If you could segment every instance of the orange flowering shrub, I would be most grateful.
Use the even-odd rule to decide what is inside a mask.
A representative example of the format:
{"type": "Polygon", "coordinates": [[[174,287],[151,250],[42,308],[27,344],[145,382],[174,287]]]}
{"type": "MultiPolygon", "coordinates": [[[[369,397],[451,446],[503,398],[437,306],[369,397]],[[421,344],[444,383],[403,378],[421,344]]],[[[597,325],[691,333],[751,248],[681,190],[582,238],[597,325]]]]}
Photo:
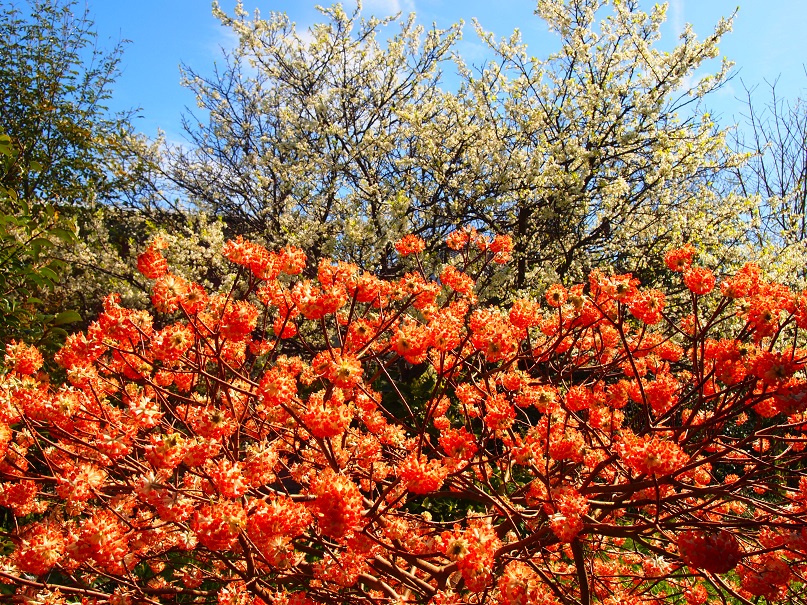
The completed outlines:
{"type": "MultiPolygon", "coordinates": [[[[437,282],[418,270],[390,282],[338,261],[310,267],[295,247],[273,252],[239,238],[223,250],[238,272],[232,289],[211,293],[172,274],[154,244],[145,251],[139,266],[153,282],[155,314],[123,308],[113,294],[86,333],[71,336],[56,358],[70,382],[56,385],[40,372],[40,354],[25,345],[10,345],[0,383],[0,502],[8,517],[0,569],[4,593],[39,602],[133,603],[190,602],[229,604],[396,603],[722,603],[725,599],[787,601],[798,596],[807,570],[807,350],[799,347],[807,322],[807,297],[765,281],[753,264],[717,285],[712,271],[693,265],[694,248],[670,252],[667,262],[691,297],[691,315],[673,320],[663,292],[643,289],[633,277],[593,271],[587,284],[550,287],[545,303],[523,299],[499,308],[476,303],[474,276],[509,257],[508,237],[489,239],[468,229],[448,236],[456,256],[437,282]]],[[[418,268],[423,241],[408,235],[396,248],[418,268]]]]}

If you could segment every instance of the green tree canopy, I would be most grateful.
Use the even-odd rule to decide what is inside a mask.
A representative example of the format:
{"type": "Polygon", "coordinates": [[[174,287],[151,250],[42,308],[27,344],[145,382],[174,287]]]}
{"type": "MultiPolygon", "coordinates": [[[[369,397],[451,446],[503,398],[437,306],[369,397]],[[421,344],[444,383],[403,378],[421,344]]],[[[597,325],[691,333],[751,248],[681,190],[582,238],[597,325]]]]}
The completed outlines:
{"type": "Polygon", "coordinates": [[[53,290],[59,278],[61,263],[50,256],[50,251],[60,242],[68,243],[75,241],[75,230],[72,224],[60,217],[52,204],[30,204],[18,196],[16,190],[4,186],[10,174],[20,174],[18,164],[19,152],[12,143],[11,138],[0,130],[0,353],[5,352],[5,346],[11,339],[35,342],[46,347],[57,344],[60,337],[66,334],[61,326],[79,319],[77,312],[69,311],[51,315],[41,311],[42,301],[37,297],[41,293],[53,290]]]}
{"type": "Polygon", "coordinates": [[[80,9],[76,0],[29,0],[21,5],[9,4],[0,11],[0,128],[10,137],[18,151],[16,169],[4,174],[3,186],[16,192],[18,197],[29,201],[42,200],[63,205],[115,200],[127,195],[136,179],[130,168],[123,167],[132,160],[126,140],[132,136],[131,114],[111,115],[105,106],[117,74],[123,45],[118,44],[108,51],[101,49],[86,8],[80,9]]]}

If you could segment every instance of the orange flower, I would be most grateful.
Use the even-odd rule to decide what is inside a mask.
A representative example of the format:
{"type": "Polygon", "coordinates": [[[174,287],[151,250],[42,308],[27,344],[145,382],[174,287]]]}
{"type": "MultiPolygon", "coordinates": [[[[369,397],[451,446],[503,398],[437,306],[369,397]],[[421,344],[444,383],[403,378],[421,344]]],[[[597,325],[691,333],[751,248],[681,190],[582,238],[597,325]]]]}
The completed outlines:
{"type": "Polygon", "coordinates": [[[742,557],[742,552],[737,538],[729,532],[724,530],[719,530],[715,532],[705,532],[692,530],[682,532],[678,535],[677,544],[682,561],[687,565],[695,569],[702,569],[714,573],[726,573],[734,569],[742,557]]]}
{"type": "Polygon", "coordinates": [[[702,267],[690,267],[684,270],[684,283],[690,291],[697,295],[704,295],[712,291],[715,285],[715,277],[713,273],[710,269],[702,267]]]}
{"type": "Polygon", "coordinates": [[[242,473],[242,465],[238,462],[233,462],[225,458],[222,458],[215,461],[210,461],[206,467],[206,471],[216,490],[223,498],[237,499],[244,495],[249,487],[242,473]]]}
{"type": "Polygon", "coordinates": [[[177,310],[181,302],[190,291],[190,283],[182,277],[167,273],[158,278],[152,289],[152,303],[158,311],[165,313],[171,313],[177,310]]]}
{"type": "Polygon", "coordinates": [[[461,460],[468,460],[472,459],[478,449],[476,441],[476,437],[468,432],[464,426],[459,429],[448,428],[442,431],[438,440],[441,447],[448,456],[461,460]]]}
{"type": "Polygon", "coordinates": [[[476,229],[472,227],[464,227],[449,234],[446,239],[446,244],[450,249],[458,251],[463,249],[471,245],[476,245],[479,235],[476,229]]]}
{"type": "Polygon", "coordinates": [[[491,582],[493,578],[492,573],[495,553],[501,545],[489,518],[471,518],[468,522],[468,527],[464,531],[457,526],[451,531],[444,531],[440,536],[437,545],[441,552],[451,560],[456,562],[467,589],[472,592],[482,592],[491,582]]]}
{"type": "Polygon", "coordinates": [[[756,295],[760,284],[761,270],[755,263],[747,263],[732,277],[727,279],[721,283],[720,288],[723,295],[730,298],[741,298],[756,295]]]}
{"type": "Polygon", "coordinates": [[[687,270],[691,264],[696,251],[693,245],[689,243],[682,247],[682,248],[670,250],[665,256],[665,263],[670,270],[677,272],[683,272],[687,270]]]}
{"type": "Polygon", "coordinates": [[[646,290],[636,295],[629,304],[629,310],[632,315],[644,323],[650,325],[658,323],[662,317],[662,312],[665,306],[665,298],[663,293],[657,290],[646,290]]]}
{"type": "Polygon", "coordinates": [[[404,481],[409,492],[415,494],[427,494],[437,491],[442,486],[449,471],[447,467],[443,466],[439,460],[435,459],[428,460],[425,456],[412,452],[400,464],[398,471],[399,477],[404,481]]]}
{"type": "Polygon", "coordinates": [[[472,313],[469,323],[471,331],[471,341],[476,349],[483,352],[487,361],[491,363],[512,357],[516,354],[522,334],[510,323],[509,318],[501,309],[478,309],[472,313]]]}
{"type": "Polygon", "coordinates": [[[137,259],[137,267],[139,272],[149,279],[157,279],[164,276],[168,273],[168,265],[160,250],[165,248],[165,244],[152,243],[137,259]]]}
{"type": "Polygon", "coordinates": [[[496,235],[488,249],[490,252],[494,253],[493,262],[499,264],[504,264],[510,261],[512,257],[512,252],[514,247],[512,237],[508,235],[496,235]]]}
{"type": "Polygon", "coordinates": [[[263,246],[244,240],[242,236],[238,236],[235,240],[228,240],[222,250],[222,255],[232,262],[249,268],[257,278],[264,280],[276,279],[281,269],[281,262],[277,255],[267,251],[263,246]]]}
{"type": "Polygon", "coordinates": [[[69,548],[70,554],[75,560],[93,563],[109,573],[118,574],[125,573],[124,559],[129,553],[129,528],[115,511],[107,509],[96,510],[92,511],[92,516],[83,519],[79,527],[74,541],[69,548]]]}
{"type": "Polygon", "coordinates": [[[545,298],[548,304],[552,307],[558,308],[565,304],[568,298],[568,292],[565,287],[560,284],[554,284],[546,291],[545,298]]]}
{"type": "Polygon", "coordinates": [[[308,431],[317,438],[325,439],[339,436],[345,432],[353,418],[353,410],[344,403],[344,396],[341,390],[337,389],[326,401],[324,391],[315,392],[309,397],[306,410],[301,416],[301,420],[308,431]]]}
{"type": "Polygon", "coordinates": [[[66,544],[63,532],[57,525],[45,522],[31,523],[24,527],[24,537],[14,553],[13,558],[14,562],[21,571],[38,576],[43,576],[49,572],[63,556],[66,544]]]}
{"type": "Polygon", "coordinates": [[[292,398],[296,396],[297,392],[297,384],[294,376],[283,367],[275,366],[266,372],[260,382],[259,387],[259,394],[265,403],[270,406],[285,405],[291,402],[292,398]]]}
{"type": "Polygon", "coordinates": [[[575,385],[570,387],[564,398],[567,409],[571,412],[576,412],[590,408],[593,402],[593,395],[592,391],[582,385],[575,385]]]}
{"type": "Polygon", "coordinates": [[[249,338],[252,332],[255,328],[259,313],[258,309],[246,301],[237,301],[233,304],[228,306],[221,319],[221,335],[228,339],[235,341],[243,341],[249,338]]]}
{"type": "Polygon", "coordinates": [[[252,502],[247,523],[247,530],[251,540],[255,541],[257,545],[263,546],[275,536],[283,536],[293,538],[303,534],[309,527],[312,522],[311,514],[304,504],[296,502],[284,495],[277,495],[268,500],[258,499],[252,502]]]}
{"type": "Polygon", "coordinates": [[[635,435],[628,429],[622,429],[621,442],[618,446],[618,451],[629,467],[639,474],[662,476],[674,473],[686,464],[689,458],[678,445],[671,441],[665,441],[656,436],[649,436],[639,437],[635,435]]]}
{"type": "Polygon", "coordinates": [[[222,501],[221,502],[205,505],[198,509],[194,514],[191,522],[191,526],[201,544],[213,551],[223,551],[232,548],[237,541],[239,534],[246,525],[247,515],[239,501],[222,501]]]}
{"type": "Polygon", "coordinates": [[[334,538],[340,538],[348,532],[359,528],[363,514],[362,495],[355,483],[347,476],[335,473],[332,469],[326,468],[312,479],[309,491],[315,498],[308,505],[312,514],[317,521],[321,533],[334,538]]]}
{"type": "Polygon", "coordinates": [[[566,486],[551,490],[550,506],[551,513],[549,517],[550,527],[561,542],[571,542],[583,529],[582,517],[588,512],[589,506],[588,501],[578,491],[571,487],[566,486]]]}
{"type": "Polygon", "coordinates": [[[512,324],[517,327],[523,329],[527,329],[539,325],[541,320],[539,303],[525,299],[518,299],[514,301],[509,313],[509,318],[512,324]]]}
{"type": "Polygon", "coordinates": [[[475,281],[471,277],[460,271],[451,265],[446,265],[440,275],[440,279],[442,283],[461,295],[468,297],[473,298],[473,290],[475,285],[475,281]]]}
{"type": "Polygon", "coordinates": [[[511,426],[515,418],[515,411],[512,404],[508,400],[505,394],[499,394],[486,398],[485,403],[485,408],[486,412],[484,418],[485,425],[491,430],[506,430],[511,426]]]}
{"type": "Polygon", "coordinates": [[[395,250],[402,256],[406,256],[412,254],[419,254],[425,250],[425,241],[419,237],[412,234],[408,234],[394,243],[395,250]]]}
{"type": "Polygon", "coordinates": [[[195,341],[195,333],[186,325],[176,323],[165,328],[156,334],[152,342],[152,350],[155,359],[166,362],[173,362],[178,360],[187,351],[192,347],[195,341]]]}
{"type": "Polygon", "coordinates": [[[278,260],[281,273],[282,272],[289,275],[296,275],[301,273],[305,268],[307,259],[305,254],[301,249],[294,246],[287,246],[280,251],[278,260]]]}
{"type": "Polygon", "coordinates": [[[421,363],[425,360],[428,349],[429,339],[430,334],[427,328],[414,321],[405,321],[399,325],[392,339],[392,345],[395,351],[410,363],[415,364],[421,363]]]}
{"type": "Polygon", "coordinates": [[[5,364],[11,367],[14,372],[21,375],[31,375],[38,371],[42,366],[44,361],[42,356],[36,347],[12,340],[6,347],[5,364]]]}
{"type": "Polygon", "coordinates": [[[352,388],[362,382],[363,370],[361,362],[356,356],[350,353],[342,353],[334,350],[332,356],[323,356],[326,361],[326,376],[336,387],[348,389],[352,388]]]}

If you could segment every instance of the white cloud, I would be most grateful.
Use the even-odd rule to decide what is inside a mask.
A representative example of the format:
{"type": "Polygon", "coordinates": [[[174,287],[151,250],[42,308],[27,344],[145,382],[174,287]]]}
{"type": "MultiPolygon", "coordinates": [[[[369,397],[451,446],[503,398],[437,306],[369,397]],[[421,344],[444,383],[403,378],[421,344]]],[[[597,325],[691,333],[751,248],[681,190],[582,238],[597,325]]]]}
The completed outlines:
{"type": "MultiPolygon", "coordinates": [[[[368,17],[372,15],[380,18],[393,15],[400,13],[406,15],[416,10],[414,0],[362,0],[362,12],[363,16],[368,17]]],[[[356,1],[345,3],[346,9],[349,7],[355,7],[356,1]]]]}
{"type": "Polygon", "coordinates": [[[685,25],[685,5],[684,0],[670,0],[670,12],[669,10],[670,23],[676,36],[678,36],[684,31],[685,25]]]}
{"type": "Polygon", "coordinates": [[[297,35],[306,47],[311,45],[311,44],[315,39],[314,35],[309,27],[307,28],[296,28],[296,33],[297,35]]]}
{"type": "Polygon", "coordinates": [[[221,50],[231,51],[239,46],[239,35],[232,29],[222,25],[217,25],[216,34],[212,37],[207,49],[213,57],[219,58],[221,55],[221,50]]]}

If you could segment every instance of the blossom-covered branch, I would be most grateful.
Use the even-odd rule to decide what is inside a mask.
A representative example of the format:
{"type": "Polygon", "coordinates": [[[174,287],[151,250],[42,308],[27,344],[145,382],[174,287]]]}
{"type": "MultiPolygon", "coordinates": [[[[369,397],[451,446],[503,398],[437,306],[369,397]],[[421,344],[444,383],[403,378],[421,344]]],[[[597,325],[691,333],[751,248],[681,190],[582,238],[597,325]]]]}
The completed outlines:
{"type": "Polygon", "coordinates": [[[223,248],[237,276],[232,285],[213,293],[170,272],[157,241],[140,256],[139,269],[152,282],[155,314],[125,308],[110,294],[104,311],[85,333],[72,336],[56,357],[70,383],[62,385],[39,372],[43,359],[33,347],[12,342],[0,382],[0,504],[12,513],[0,578],[12,592],[40,601],[139,602],[297,603],[653,603],[800,599],[807,552],[806,349],[800,348],[807,322],[807,299],[763,278],[753,263],[719,283],[710,269],[696,265],[692,246],[670,251],[665,259],[690,299],[691,311],[680,313],[659,290],[643,288],[634,277],[593,270],[586,284],[550,287],[543,301],[520,299],[505,307],[477,303],[475,277],[508,262],[514,245],[508,236],[487,237],[469,228],[449,234],[446,245],[455,254],[435,278],[424,273],[419,258],[427,244],[411,235],[396,242],[396,253],[412,270],[398,280],[385,280],[344,262],[321,261],[309,279],[305,255],[294,246],[272,251],[238,237],[223,248]]]}

